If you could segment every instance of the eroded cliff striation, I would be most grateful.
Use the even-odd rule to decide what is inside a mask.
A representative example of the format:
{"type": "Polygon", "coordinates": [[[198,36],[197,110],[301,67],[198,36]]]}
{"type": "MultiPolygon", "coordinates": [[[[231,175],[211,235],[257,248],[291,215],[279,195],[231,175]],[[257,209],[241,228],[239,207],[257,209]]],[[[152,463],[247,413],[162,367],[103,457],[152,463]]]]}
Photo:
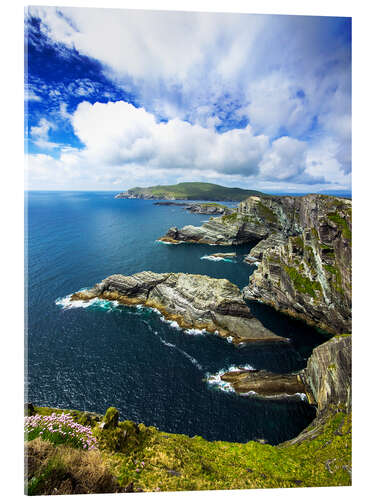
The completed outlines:
{"type": "Polygon", "coordinates": [[[249,299],[260,300],[283,312],[334,333],[346,333],[351,331],[351,232],[352,224],[351,209],[352,205],[351,200],[330,196],[313,194],[301,197],[253,196],[240,203],[234,213],[213,219],[198,227],[189,225],[182,228],[173,227],[159,240],[171,243],[193,243],[223,245],[238,245],[246,243],[257,243],[244,260],[249,263],[258,263],[258,268],[250,278],[249,284],[244,290],[245,298],[249,299]]]}
{"type": "Polygon", "coordinates": [[[296,373],[284,374],[278,374],[260,370],[241,369],[236,371],[229,371],[220,376],[222,380],[229,383],[238,394],[255,393],[259,396],[268,397],[280,397],[302,393],[306,394],[310,404],[316,405],[319,416],[327,411],[339,408],[347,412],[351,411],[351,335],[346,335],[335,337],[315,348],[308,360],[306,368],[296,373]]]}
{"type": "Polygon", "coordinates": [[[261,322],[253,317],[241,294],[239,288],[225,279],[216,279],[205,276],[179,273],[166,273],[160,274],[147,271],[130,276],[114,275],[107,278],[89,290],[81,291],[72,295],[71,300],[90,300],[96,297],[117,301],[126,305],[135,305],[139,304],[154,308],[161,312],[166,319],[177,322],[180,327],[187,329],[199,329],[218,334],[223,337],[231,337],[234,343],[259,341],[264,342],[285,342],[289,339],[278,336],[263,326],[261,322]]]}
{"type": "Polygon", "coordinates": [[[351,411],[351,386],[352,378],[351,355],[352,346],[351,335],[335,337],[314,349],[312,354],[308,360],[306,368],[301,373],[301,378],[307,390],[306,392],[311,403],[316,404],[319,412],[323,412],[333,406],[342,408],[347,411],[351,411]]]}
{"type": "Polygon", "coordinates": [[[270,305],[279,310],[333,333],[351,333],[351,201],[328,196],[310,195],[300,199],[298,212],[289,226],[296,234],[286,237],[285,233],[276,233],[254,247],[247,258],[251,261],[259,259],[259,265],[250,278],[249,284],[244,290],[244,298],[259,300],[270,305]]]}
{"type": "Polygon", "coordinates": [[[305,392],[305,387],[298,374],[279,374],[268,372],[264,370],[240,370],[227,372],[220,376],[222,381],[229,382],[235,391],[240,394],[254,393],[259,396],[277,398],[294,395],[305,392]]]}

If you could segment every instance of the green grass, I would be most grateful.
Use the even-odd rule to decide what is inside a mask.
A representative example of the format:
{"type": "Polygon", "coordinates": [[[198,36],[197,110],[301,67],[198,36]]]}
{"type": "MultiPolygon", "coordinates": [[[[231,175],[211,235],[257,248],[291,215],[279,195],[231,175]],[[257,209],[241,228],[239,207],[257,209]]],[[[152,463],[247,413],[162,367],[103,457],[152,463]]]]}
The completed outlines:
{"type": "Polygon", "coordinates": [[[258,211],[260,216],[270,222],[275,223],[277,222],[277,217],[273,211],[268,207],[259,201],[257,205],[257,209],[258,211]]]}
{"type": "Polygon", "coordinates": [[[223,222],[228,223],[236,222],[238,214],[235,212],[230,214],[224,215],[219,219],[223,222]]]}
{"type": "Polygon", "coordinates": [[[314,298],[316,297],[316,291],[321,291],[321,286],[317,281],[312,281],[307,277],[302,275],[298,270],[293,267],[288,266],[284,266],[284,269],[292,281],[295,288],[299,292],[307,294],[314,298]]]}
{"type": "Polygon", "coordinates": [[[137,187],[129,189],[127,193],[132,193],[137,195],[142,194],[150,194],[162,198],[168,198],[172,196],[177,199],[199,200],[238,201],[242,201],[253,195],[261,195],[261,192],[253,190],[247,190],[239,188],[230,188],[210,183],[196,182],[187,182],[174,185],[167,185],[163,186],[159,185],[145,188],[137,187]]]}
{"type": "MultiPolygon", "coordinates": [[[[93,431],[98,438],[102,458],[121,485],[125,487],[132,483],[135,491],[171,491],[194,490],[267,488],[350,485],[351,481],[349,471],[351,467],[351,415],[341,412],[331,414],[325,423],[320,424],[314,439],[310,438],[296,444],[285,443],[277,447],[252,441],[244,444],[220,441],[210,442],[200,437],[191,438],[185,435],[166,433],[150,427],[128,421],[120,422],[116,429],[101,430],[97,424],[93,431]]],[[[315,429],[317,424],[313,423],[310,427],[315,429]]]]}
{"type": "Polygon", "coordinates": [[[337,225],[341,229],[343,237],[348,240],[351,240],[352,236],[352,234],[348,223],[347,220],[336,213],[330,213],[326,215],[328,216],[327,217],[337,225]]]}

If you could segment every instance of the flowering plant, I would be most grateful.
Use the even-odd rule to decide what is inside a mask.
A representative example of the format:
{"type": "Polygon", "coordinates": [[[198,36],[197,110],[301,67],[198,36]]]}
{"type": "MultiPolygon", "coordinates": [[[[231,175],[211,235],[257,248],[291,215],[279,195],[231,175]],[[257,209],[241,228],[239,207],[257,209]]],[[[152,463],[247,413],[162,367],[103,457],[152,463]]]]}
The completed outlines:
{"type": "Polygon", "coordinates": [[[39,436],[44,440],[50,441],[54,444],[67,444],[73,447],[89,450],[96,449],[96,439],[93,435],[90,427],[86,427],[74,421],[72,416],[68,413],[57,414],[53,413],[48,416],[43,416],[38,414],[25,417],[25,432],[27,440],[31,441],[39,436]]]}

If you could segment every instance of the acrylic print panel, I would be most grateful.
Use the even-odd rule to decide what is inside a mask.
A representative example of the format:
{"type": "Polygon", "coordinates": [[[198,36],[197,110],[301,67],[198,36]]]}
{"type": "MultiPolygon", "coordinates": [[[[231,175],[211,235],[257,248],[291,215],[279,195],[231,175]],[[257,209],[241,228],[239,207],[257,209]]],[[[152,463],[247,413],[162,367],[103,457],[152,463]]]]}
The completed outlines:
{"type": "Polygon", "coordinates": [[[33,6],[26,9],[26,50],[27,236],[27,371],[25,415],[26,492],[31,495],[347,486],[351,484],[351,18],[146,11],[33,6]]]}

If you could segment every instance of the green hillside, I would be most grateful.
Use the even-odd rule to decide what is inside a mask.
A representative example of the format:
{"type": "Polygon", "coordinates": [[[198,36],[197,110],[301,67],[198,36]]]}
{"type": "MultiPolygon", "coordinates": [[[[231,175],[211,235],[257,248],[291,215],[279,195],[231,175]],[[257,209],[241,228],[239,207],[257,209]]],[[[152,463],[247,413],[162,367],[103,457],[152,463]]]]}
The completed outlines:
{"type": "Polygon", "coordinates": [[[239,188],[230,188],[211,183],[197,182],[186,182],[173,185],[168,185],[164,186],[160,185],[144,188],[136,187],[128,190],[127,195],[142,198],[147,197],[155,199],[172,199],[195,200],[228,201],[241,201],[252,195],[261,195],[261,192],[253,190],[247,190],[239,188]]]}

